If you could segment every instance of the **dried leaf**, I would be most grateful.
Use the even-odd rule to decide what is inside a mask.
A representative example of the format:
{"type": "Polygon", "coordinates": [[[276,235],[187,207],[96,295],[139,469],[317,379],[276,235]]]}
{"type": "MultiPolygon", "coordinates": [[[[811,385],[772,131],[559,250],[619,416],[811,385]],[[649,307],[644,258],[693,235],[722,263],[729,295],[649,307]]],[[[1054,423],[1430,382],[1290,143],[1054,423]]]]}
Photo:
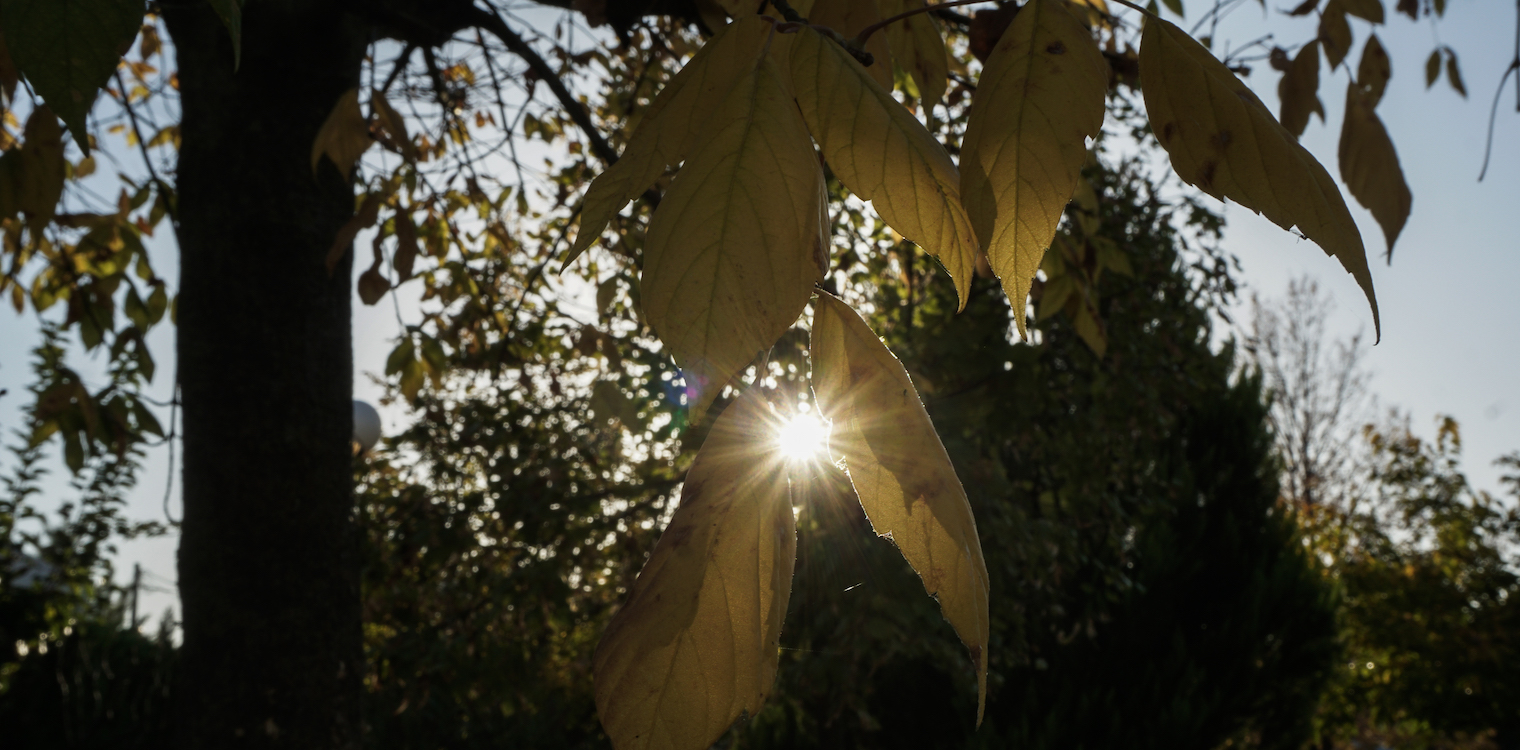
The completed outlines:
{"type": "Polygon", "coordinates": [[[1380,320],[1362,238],[1330,174],[1273,117],[1256,96],[1233,73],[1182,30],[1164,20],[1148,19],[1144,29],[1140,60],[1143,95],[1153,129],[1181,179],[1220,199],[1229,198],[1263,215],[1285,229],[1295,227],[1334,257],[1351,273],[1368,298],[1376,329],[1380,330],[1380,320]]]}
{"type": "Polygon", "coordinates": [[[654,184],[668,166],[679,164],[700,145],[705,123],[715,106],[742,79],[753,71],[774,25],[770,21],[751,15],[724,26],[693,57],[662,90],[643,117],[619,160],[595,179],[584,197],[577,236],[561,268],[567,267],[599,238],[604,228],[629,201],[654,184]]]}
{"type": "Polygon", "coordinates": [[[333,274],[337,265],[342,259],[360,230],[374,226],[378,218],[378,211],[386,196],[380,193],[369,193],[365,198],[356,212],[338,231],[325,259],[325,266],[329,277],[333,274]]]}
{"type": "Polygon", "coordinates": [[[822,414],[833,423],[831,449],[845,460],[851,481],[876,534],[890,537],[923,581],[926,591],[938,599],[943,613],[969,650],[979,683],[978,724],[985,706],[989,621],[989,581],[972,512],[964,490],[904,367],[851,308],[824,292],[816,297],[811,347],[813,388],[822,414]]]}
{"type": "Polygon", "coordinates": [[[1361,18],[1375,24],[1382,24],[1385,20],[1385,11],[1381,0],[1340,0],[1347,14],[1361,18]]]}
{"type": "Polygon", "coordinates": [[[758,393],[752,390],[726,409],[717,420],[687,474],[680,503],[623,605],[606,629],[594,656],[595,698],[602,725],[616,750],[703,750],[716,741],[741,714],[756,715],[773,686],[778,663],[779,636],[791,589],[796,537],[785,464],[777,453],[773,413],[758,393]]]}
{"type": "Polygon", "coordinates": [[[954,280],[962,308],[966,302],[977,251],[976,238],[960,201],[960,176],[948,154],[927,130],[837,44],[806,26],[790,38],[791,77],[799,107],[829,166],[844,184],[863,200],[868,200],[888,225],[938,258],[954,280]]]}
{"type": "Polygon", "coordinates": [[[393,264],[399,282],[403,282],[411,278],[415,261],[420,252],[417,236],[417,231],[408,210],[402,209],[397,211],[394,219],[395,235],[397,239],[397,244],[393,264]]]}
{"type": "Polygon", "coordinates": [[[1091,34],[1059,0],[1030,0],[1016,17],[987,60],[972,105],[962,151],[961,197],[974,230],[995,274],[1001,279],[1021,334],[1025,329],[1025,302],[1034,276],[1077,186],[1087,155],[1086,138],[1098,136],[1104,117],[1109,69],[1091,34]]]}
{"type": "Polygon", "coordinates": [[[1369,103],[1368,106],[1375,107],[1382,97],[1391,76],[1391,62],[1377,35],[1371,35],[1366,43],[1358,68],[1356,82],[1363,90],[1369,103]]]}
{"type": "Polygon", "coordinates": [[[768,56],[739,81],[712,115],[708,142],[687,159],[650,222],[645,248],[641,289],[645,315],[684,372],[694,421],[734,375],[743,370],[759,352],[771,346],[799,316],[825,266],[826,203],[823,176],[804,125],[786,87],[783,69],[768,56]]]}
{"type": "Polygon", "coordinates": [[[1359,203],[1370,210],[1382,229],[1387,243],[1387,257],[1390,261],[1393,247],[1410,213],[1412,197],[1401,168],[1395,148],[1384,126],[1374,111],[1375,101],[1353,83],[1348,88],[1345,116],[1338,151],[1340,173],[1349,190],[1359,203]]]}
{"type": "MultiPolygon", "coordinates": [[[[930,13],[919,13],[887,26],[884,30],[893,58],[911,77],[918,88],[922,105],[929,111],[940,102],[947,88],[949,64],[943,36],[930,13]]],[[[924,7],[924,0],[877,0],[881,14],[885,19],[910,10],[924,7]]]]}
{"type": "Polygon", "coordinates": [[[10,57],[43,101],[63,120],[77,145],[88,155],[89,150],[86,118],[100,90],[112,76],[123,54],[130,48],[142,25],[145,5],[139,0],[0,0],[0,14],[4,19],[4,31],[10,57]]]}
{"type": "Polygon", "coordinates": [[[327,156],[341,172],[345,180],[349,179],[354,165],[360,157],[374,142],[369,130],[369,126],[359,107],[357,88],[351,88],[339,97],[314,139],[310,159],[312,171],[316,173],[318,163],[322,156],[327,156]]]}
{"type": "Polygon", "coordinates": [[[1346,10],[1342,0],[1330,0],[1322,13],[1318,39],[1322,43],[1327,61],[1332,69],[1340,65],[1348,53],[1353,42],[1352,32],[1346,17],[1346,10]]]}
{"type": "MultiPolygon", "coordinates": [[[[816,0],[806,15],[811,24],[828,27],[839,33],[846,41],[855,38],[864,28],[882,20],[875,0],[816,0]]],[[[872,64],[866,69],[870,76],[885,89],[890,91],[894,85],[891,48],[885,34],[876,33],[866,42],[865,51],[872,55],[872,64]]]]}
{"type": "Polygon", "coordinates": [[[1302,48],[1292,61],[1288,70],[1279,82],[1278,91],[1281,107],[1281,124],[1295,136],[1301,136],[1307,126],[1311,113],[1318,113],[1324,122],[1324,108],[1318,96],[1320,60],[1318,41],[1311,41],[1302,48]]]}

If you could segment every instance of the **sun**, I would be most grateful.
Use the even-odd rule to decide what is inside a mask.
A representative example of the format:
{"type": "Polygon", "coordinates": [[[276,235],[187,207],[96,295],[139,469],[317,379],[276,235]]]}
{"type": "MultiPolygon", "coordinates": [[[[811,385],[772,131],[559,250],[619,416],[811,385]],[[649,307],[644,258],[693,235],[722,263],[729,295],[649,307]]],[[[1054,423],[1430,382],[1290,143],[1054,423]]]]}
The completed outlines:
{"type": "Polygon", "coordinates": [[[789,460],[800,461],[819,457],[825,452],[828,435],[828,427],[814,415],[809,413],[799,413],[782,423],[777,431],[776,442],[783,455],[789,460]]]}

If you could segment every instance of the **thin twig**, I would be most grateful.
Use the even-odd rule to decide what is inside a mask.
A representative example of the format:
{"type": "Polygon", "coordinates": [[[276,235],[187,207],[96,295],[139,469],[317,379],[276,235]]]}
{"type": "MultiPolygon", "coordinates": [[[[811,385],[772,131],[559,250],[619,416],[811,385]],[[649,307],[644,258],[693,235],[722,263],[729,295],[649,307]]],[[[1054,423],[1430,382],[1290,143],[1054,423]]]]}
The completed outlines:
{"type": "Polygon", "coordinates": [[[114,73],[123,106],[127,114],[135,136],[137,140],[141,156],[153,182],[163,196],[166,211],[178,231],[178,222],[176,201],[171,198],[172,192],[158,175],[149,154],[147,142],[143,137],[136,114],[130,102],[130,95],[118,68],[114,73]]]}
{"type": "Polygon", "coordinates": [[[982,2],[986,2],[988,0],[954,0],[949,2],[927,5],[900,13],[864,28],[853,41],[856,46],[863,46],[872,34],[878,30],[898,21],[920,14],[928,13],[940,9],[944,9],[982,2]]]}
{"type": "MultiPolygon", "coordinates": [[[[1478,178],[1479,183],[1483,181],[1490,162],[1497,109],[1504,86],[1508,78],[1520,68],[1520,58],[1507,67],[1497,87],[1491,108],[1483,165],[1478,178]]],[[[1520,103],[1517,103],[1517,109],[1520,109],[1520,103]]]]}

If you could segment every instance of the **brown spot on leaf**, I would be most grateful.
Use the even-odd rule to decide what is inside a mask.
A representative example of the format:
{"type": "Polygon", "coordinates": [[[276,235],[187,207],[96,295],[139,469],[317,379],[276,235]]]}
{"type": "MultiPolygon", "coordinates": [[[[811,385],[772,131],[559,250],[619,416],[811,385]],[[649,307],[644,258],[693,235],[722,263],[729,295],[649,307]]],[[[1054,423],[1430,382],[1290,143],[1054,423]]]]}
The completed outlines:
{"type": "Polygon", "coordinates": [[[1200,168],[1199,175],[1198,186],[1207,190],[1212,189],[1217,163],[1212,161],[1206,161],[1200,168]]]}
{"type": "Polygon", "coordinates": [[[1065,46],[1060,40],[1056,40],[1046,47],[1046,52],[1053,55],[1065,54],[1066,50],[1065,46]]]}
{"type": "Polygon", "coordinates": [[[1214,135],[1211,139],[1211,141],[1217,150],[1224,151],[1232,141],[1232,132],[1225,130],[1214,135]]]}
{"type": "Polygon", "coordinates": [[[1176,124],[1172,122],[1163,123],[1159,136],[1162,143],[1166,144],[1171,141],[1176,132],[1176,124]]]}

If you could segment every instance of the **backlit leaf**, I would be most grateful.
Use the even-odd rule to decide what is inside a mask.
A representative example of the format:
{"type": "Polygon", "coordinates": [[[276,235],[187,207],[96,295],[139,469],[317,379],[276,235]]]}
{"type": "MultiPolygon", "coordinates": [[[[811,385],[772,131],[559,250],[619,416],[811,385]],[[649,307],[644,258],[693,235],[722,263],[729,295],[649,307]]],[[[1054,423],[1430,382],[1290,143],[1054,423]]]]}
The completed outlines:
{"type": "MultiPolygon", "coordinates": [[[[864,28],[882,19],[875,0],[816,0],[807,14],[808,21],[812,24],[828,27],[841,34],[845,40],[852,39],[864,28]]],[[[884,88],[890,91],[893,87],[891,48],[886,34],[876,33],[868,39],[864,49],[873,56],[872,64],[866,69],[872,78],[884,88]]]]}
{"type": "Polygon", "coordinates": [[[92,107],[99,91],[111,77],[121,57],[131,46],[143,22],[144,4],[139,0],[0,0],[0,17],[4,17],[4,33],[11,58],[36,92],[64,122],[76,143],[87,155],[89,150],[86,128],[86,115],[92,107]]]}
{"type": "Polygon", "coordinates": [[[826,204],[822,171],[779,66],[769,55],[736,83],[708,122],[711,132],[707,143],[689,157],[649,223],[641,288],[645,316],[683,370],[694,420],[728,382],[797,320],[825,266],[826,204]]]}
{"type": "MultiPolygon", "coordinates": [[[[885,32],[893,58],[912,78],[918,88],[923,106],[928,111],[941,100],[947,87],[948,73],[948,58],[944,40],[937,25],[929,13],[919,13],[885,27],[885,32]]],[[[923,0],[877,0],[882,17],[891,17],[909,10],[924,7],[923,0]]]]}
{"type": "Polygon", "coordinates": [[[1300,50],[1279,82],[1278,91],[1281,107],[1281,124],[1295,136],[1301,136],[1307,126],[1311,113],[1317,113],[1324,121],[1324,108],[1317,95],[1320,68],[1319,43],[1315,41],[1307,44],[1300,50]]]}
{"type": "Polygon", "coordinates": [[[1381,0],[1340,0],[1347,14],[1358,17],[1376,24],[1382,24],[1385,20],[1385,10],[1381,0]]]}
{"type": "Polygon", "coordinates": [[[1350,50],[1353,41],[1352,32],[1346,17],[1346,9],[1342,0],[1330,0],[1322,12],[1318,38],[1323,46],[1327,61],[1332,69],[1340,65],[1350,50]]]}
{"type": "Polygon", "coordinates": [[[1185,32],[1164,20],[1148,19],[1143,31],[1140,65],[1142,89],[1152,128],[1180,178],[1220,199],[1229,198],[1261,214],[1285,229],[1294,227],[1340,261],[1369,298],[1375,325],[1379,330],[1380,320],[1362,239],[1340,193],[1329,174],[1270,113],[1250,89],[1185,32]]]}
{"type": "Polygon", "coordinates": [[[1353,83],[1348,88],[1346,108],[1338,152],[1341,177],[1356,200],[1370,210],[1382,229],[1387,243],[1387,256],[1390,260],[1393,247],[1410,213],[1412,197],[1404,177],[1395,148],[1385,128],[1373,109],[1375,102],[1353,83]]]}
{"type": "Polygon", "coordinates": [[[654,184],[667,167],[680,163],[699,145],[702,127],[718,102],[745,76],[752,72],[774,25],[754,15],[723,26],[666,85],[643,116],[620,159],[595,179],[585,194],[576,239],[563,264],[565,268],[597,240],[608,223],[629,201],[654,184]]]}
{"type": "Polygon", "coordinates": [[[807,125],[834,174],[859,197],[869,201],[888,225],[938,258],[954,280],[962,308],[966,302],[977,253],[976,238],[960,201],[960,176],[953,162],[938,141],[840,46],[806,26],[791,37],[791,74],[797,100],[807,125]]]}
{"type": "Polygon", "coordinates": [[[382,131],[390,140],[387,145],[391,145],[403,155],[407,160],[415,162],[418,157],[416,148],[409,135],[405,120],[387,101],[383,93],[377,90],[372,92],[370,103],[382,131]]]}
{"type": "Polygon", "coordinates": [[[961,156],[961,199],[993,271],[1001,279],[1021,333],[1025,327],[1025,302],[1032,281],[1079,180],[1087,155],[1086,138],[1098,136],[1103,121],[1109,69],[1089,31],[1057,0],[1033,0],[1022,8],[987,60],[973,100],[961,156]]]}
{"type": "Polygon", "coordinates": [[[831,450],[845,460],[851,481],[876,534],[890,537],[923,581],[926,591],[938,599],[943,613],[970,652],[979,688],[978,724],[985,705],[989,624],[989,581],[971,508],[950,460],[904,367],[851,308],[824,292],[816,297],[811,346],[813,387],[822,414],[832,422],[831,450]]]}
{"type": "Polygon", "coordinates": [[[314,139],[310,159],[312,171],[316,172],[319,161],[325,154],[340,171],[345,180],[349,179],[353,166],[362,155],[375,141],[370,135],[368,123],[358,106],[358,88],[351,88],[339,97],[314,139]]]}
{"type": "Polygon", "coordinates": [[[625,602],[606,629],[594,656],[595,698],[602,725],[616,750],[700,750],[710,747],[742,713],[756,714],[773,686],[778,663],[779,636],[790,593],[796,546],[794,519],[785,467],[778,454],[773,412],[757,392],[751,391],[727,408],[714,425],[687,475],[680,502],[625,602]]]}
{"type": "Polygon", "coordinates": [[[1371,107],[1375,107],[1382,97],[1391,74],[1391,61],[1376,35],[1371,35],[1365,45],[1357,73],[1356,83],[1362,88],[1371,107]]]}

